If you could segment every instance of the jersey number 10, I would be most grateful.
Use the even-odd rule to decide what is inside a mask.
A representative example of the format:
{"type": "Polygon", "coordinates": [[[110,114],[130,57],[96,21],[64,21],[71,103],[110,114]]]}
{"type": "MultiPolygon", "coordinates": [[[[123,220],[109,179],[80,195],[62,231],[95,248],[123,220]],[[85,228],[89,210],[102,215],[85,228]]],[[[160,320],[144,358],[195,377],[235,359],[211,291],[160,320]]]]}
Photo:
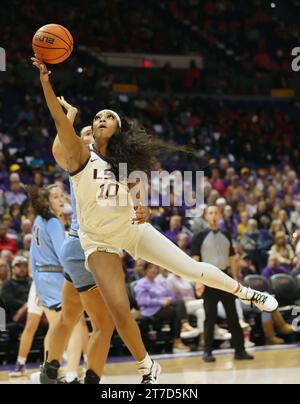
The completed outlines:
{"type": "Polygon", "coordinates": [[[100,185],[100,192],[98,195],[99,198],[102,199],[114,198],[117,196],[119,189],[119,185],[115,183],[104,183],[100,185]]]}

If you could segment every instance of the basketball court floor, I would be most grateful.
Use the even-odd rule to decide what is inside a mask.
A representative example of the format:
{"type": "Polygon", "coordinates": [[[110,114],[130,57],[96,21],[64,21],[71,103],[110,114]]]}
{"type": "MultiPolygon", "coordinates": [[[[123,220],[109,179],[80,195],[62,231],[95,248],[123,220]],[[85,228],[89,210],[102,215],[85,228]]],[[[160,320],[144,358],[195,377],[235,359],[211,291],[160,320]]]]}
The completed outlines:
{"type": "MultiPolygon", "coordinates": [[[[251,361],[233,361],[232,350],[219,350],[215,352],[217,362],[208,364],[202,361],[202,352],[197,352],[180,355],[159,355],[154,357],[160,362],[163,369],[160,379],[160,384],[279,384],[300,384],[300,344],[297,345],[290,345],[270,347],[259,347],[248,350],[255,355],[255,360],[251,361]]],[[[140,380],[137,374],[135,363],[129,358],[111,358],[105,368],[105,374],[101,383],[108,384],[138,384],[140,380]]],[[[0,384],[30,384],[29,374],[38,369],[30,367],[26,377],[14,379],[8,377],[8,373],[11,368],[2,366],[0,369],[0,384]]]]}

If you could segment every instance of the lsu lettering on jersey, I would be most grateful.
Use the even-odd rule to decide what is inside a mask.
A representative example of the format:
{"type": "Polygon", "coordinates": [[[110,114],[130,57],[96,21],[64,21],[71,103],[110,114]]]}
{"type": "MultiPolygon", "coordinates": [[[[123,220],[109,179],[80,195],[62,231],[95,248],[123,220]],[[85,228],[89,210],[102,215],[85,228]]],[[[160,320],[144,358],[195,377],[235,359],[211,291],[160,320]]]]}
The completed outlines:
{"type": "Polygon", "coordinates": [[[79,234],[83,248],[87,249],[86,244],[83,239],[83,234],[87,235],[94,242],[104,243],[110,246],[121,249],[129,249],[136,241],[139,233],[142,229],[144,225],[136,225],[132,223],[135,216],[134,206],[126,183],[117,182],[109,169],[109,165],[105,158],[98,153],[93,146],[90,146],[90,157],[83,167],[79,168],[76,172],[70,174],[76,199],[77,210],[79,226],[79,234]]]}

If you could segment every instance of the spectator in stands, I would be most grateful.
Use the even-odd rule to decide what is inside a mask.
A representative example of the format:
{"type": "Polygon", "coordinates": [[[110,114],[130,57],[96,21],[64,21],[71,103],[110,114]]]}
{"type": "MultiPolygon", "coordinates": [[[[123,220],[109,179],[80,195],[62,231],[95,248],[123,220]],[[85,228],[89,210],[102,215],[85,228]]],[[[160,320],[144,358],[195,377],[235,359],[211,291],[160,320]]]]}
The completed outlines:
{"type": "Polygon", "coordinates": [[[12,173],[10,176],[9,180],[10,182],[9,189],[10,190],[5,192],[5,196],[7,204],[10,206],[14,204],[22,205],[22,204],[27,198],[27,197],[21,186],[21,182],[20,177],[18,173],[12,173]]]}
{"type": "Polygon", "coordinates": [[[27,300],[31,284],[31,280],[28,276],[28,267],[27,260],[23,257],[17,257],[13,260],[12,267],[12,277],[4,282],[0,296],[0,299],[3,301],[6,312],[7,329],[9,334],[9,343],[7,350],[8,355],[7,360],[10,360],[10,354],[12,351],[15,355],[17,351],[19,340],[19,335],[22,330],[26,320],[27,310],[27,300]]]}
{"type": "Polygon", "coordinates": [[[158,282],[156,278],[160,269],[155,265],[148,263],[147,262],[145,270],[145,277],[138,281],[135,286],[136,299],[142,315],[146,317],[153,317],[157,322],[161,322],[165,320],[170,320],[173,340],[173,352],[187,352],[191,350],[183,344],[180,338],[189,338],[196,337],[201,333],[198,329],[191,327],[188,321],[188,316],[184,302],[181,300],[177,301],[173,299],[170,293],[163,283],[158,282]]]}
{"type": "Polygon", "coordinates": [[[244,197],[245,191],[245,190],[240,184],[240,179],[238,175],[234,175],[231,182],[231,185],[228,186],[225,196],[228,202],[231,201],[235,201],[240,200],[244,197]]]}
{"type": "Polygon", "coordinates": [[[138,258],[134,263],[134,270],[133,274],[130,275],[127,281],[127,283],[130,283],[138,280],[143,278],[145,274],[146,261],[143,261],[145,260],[138,258]]]}
{"type": "Polygon", "coordinates": [[[298,254],[295,258],[294,262],[294,266],[290,274],[293,276],[295,276],[300,275],[300,254],[298,254]]]}
{"type": "Polygon", "coordinates": [[[291,222],[292,222],[294,226],[299,227],[300,225],[300,202],[298,201],[294,203],[295,207],[295,210],[291,212],[291,222]]]}
{"type": "Polygon", "coordinates": [[[184,83],[185,84],[184,86],[187,91],[195,91],[199,90],[201,77],[201,71],[199,67],[197,67],[195,60],[191,60],[189,69],[186,75],[184,83]]]}
{"type": "Polygon", "coordinates": [[[271,216],[268,209],[266,202],[263,200],[264,201],[260,201],[257,206],[257,213],[254,215],[254,219],[256,219],[258,224],[258,229],[265,229],[270,227],[271,221],[271,216]]]}
{"type": "Polygon", "coordinates": [[[238,226],[238,234],[237,239],[239,240],[244,233],[246,233],[247,229],[247,227],[249,219],[249,214],[247,210],[246,210],[242,212],[241,212],[240,216],[240,220],[238,226]]]}
{"type": "Polygon", "coordinates": [[[182,228],[182,220],[181,216],[176,215],[171,217],[169,226],[169,230],[167,230],[164,234],[166,237],[174,243],[176,243],[177,238],[182,228]]]}
{"type": "Polygon", "coordinates": [[[18,322],[25,319],[26,315],[27,304],[27,300],[31,283],[31,281],[28,275],[28,264],[27,259],[23,257],[18,256],[13,260],[12,267],[12,278],[5,281],[2,287],[1,297],[5,305],[7,311],[8,321],[12,321],[18,322]]]}
{"type": "Polygon", "coordinates": [[[276,274],[285,273],[289,273],[289,271],[285,267],[281,265],[277,254],[271,253],[269,257],[267,267],[265,267],[262,271],[262,275],[267,278],[269,278],[274,275],[276,274]]]}
{"type": "Polygon", "coordinates": [[[158,282],[163,283],[166,288],[167,286],[167,282],[170,277],[172,273],[166,269],[161,267],[159,273],[155,279],[158,282]]]}
{"type": "Polygon", "coordinates": [[[10,214],[8,213],[7,213],[2,216],[2,222],[7,228],[7,237],[10,237],[8,238],[16,240],[18,239],[18,235],[17,231],[12,228],[12,218],[10,214]]]}
{"type": "Polygon", "coordinates": [[[32,223],[34,222],[35,218],[35,212],[31,204],[28,204],[26,201],[25,206],[23,204],[21,211],[22,211],[21,224],[21,231],[26,234],[31,232],[32,223]],[[26,228],[26,232],[25,229],[23,227],[24,225],[26,228]]]}
{"type": "Polygon", "coordinates": [[[216,201],[216,205],[217,205],[222,215],[223,215],[225,207],[227,204],[227,203],[226,199],[222,197],[223,198],[218,198],[216,201]]]}
{"type": "Polygon", "coordinates": [[[241,176],[241,185],[247,189],[247,190],[251,188],[251,181],[253,180],[250,175],[251,173],[249,168],[247,167],[243,167],[240,172],[241,176]]]}
{"type": "Polygon", "coordinates": [[[17,232],[20,233],[21,229],[21,212],[20,205],[16,204],[14,204],[10,206],[9,212],[12,219],[11,227],[17,232]]]}
{"type": "Polygon", "coordinates": [[[238,229],[238,222],[236,218],[234,216],[232,207],[230,205],[226,205],[224,209],[223,215],[223,219],[221,221],[219,226],[220,230],[221,230],[226,233],[230,236],[232,240],[236,240],[237,239],[238,229]]]}
{"type": "Polygon", "coordinates": [[[249,215],[249,218],[251,218],[256,214],[257,210],[257,198],[255,194],[253,193],[249,193],[248,195],[246,207],[247,210],[249,215]]]}
{"type": "Polygon", "coordinates": [[[1,296],[1,292],[3,284],[9,277],[9,267],[6,261],[2,259],[0,259],[0,294],[1,296]]]}
{"type": "Polygon", "coordinates": [[[285,233],[285,229],[281,220],[280,219],[276,219],[272,221],[269,231],[270,236],[273,238],[275,244],[275,239],[276,233],[280,231],[284,231],[285,233]]]}
{"type": "Polygon", "coordinates": [[[272,242],[268,241],[266,242],[260,231],[258,230],[257,225],[257,221],[254,219],[250,219],[248,222],[247,232],[244,233],[241,238],[240,241],[241,246],[244,252],[250,257],[252,262],[255,266],[259,272],[264,266],[266,261],[267,252],[271,246],[272,242]]]}
{"type": "Polygon", "coordinates": [[[195,217],[192,222],[191,229],[192,233],[194,234],[198,233],[203,230],[208,226],[206,221],[203,216],[204,209],[206,205],[203,205],[199,210],[199,216],[195,217]]]}
{"type": "Polygon", "coordinates": [[[7,250],[11,251],[14,256],[16,254],[18,249],[17,246],[17,242],[16,240],[9,237],[7,233],[8,231],[7,225],[0,223],[0,251],[7,250]]]}
{"type": "MultiPolygon", "coordinates": [[[[6,205],[7,205],[6,203],[5,194],[4,190],[0,188],[0,215],[3,215],[6,209],[6,205]]],[[[1,175],[1,171],[0,173],[1,175]]]]}
{"type": "Polygon", "coordinates": [[[4,154],[1,150],[0,155],[0,189],[2,190],[6,190],[6,186],[8,183],[8,176],[9,178],[8,171],[6,165],[6,159],[4,154]]]}
{"type": "Polygon", "coordinates": [[[2,259],[8,264],[9,268],[11,268],[14,257],[13,253],[9,250],[2,250],[0,253],[0,259],[2,259]]]}
{"type": "Polygon", "coordinates": [[[291,268],[292,262],[294,257],[294,253],[292,248],[287,242],[286,236],[284,232],[282,231],[278,231],[275,236],[275,244],[272,246],[271,251],[272,254],[277,257],[279,264],[284,266],[289,269],[291,268]]]}
{"type": "Polygon", "coordinates": [[[252,275],[256,273],[256,269],[251,260],[250,256],[246,253],[245,253],[239,258],[239,262],[240,272],[243,278],[249,275],[252,275]]]}
{"type": "Polygon", "coordinates": [[[233,180],[234,179],[236,175],[236,171],[234,167],[228,167],[226,170],[226,174],[224,180],[225,186],[227,187],[232,184],[233,180]]]}
{"type": "Polygon", "coordinates": [[[277,345],[286,343],[284,339],[280,338],[276,334],[275,327],[279,335],[284,336],[289,335],[294,333],[293,327],[285,321],[282,315],[278,309],[273,313],[262,313],[262,321],[263,329],[265,337],[265,343],[268,345],[277,345]]]}
{"type": "Polygon", "coordinates": [[[218,191],[214,189],[212,189],[207,199],[207,205],[215,205],[217,200],[219,199],[220,195],[218,191]]]}
{"type": "Polygon", "coordinates": [[[189,255],[189,249],[190,239],[188,234],[186,233],[179,233],[177,237],[176,242],[177,246],[187,254],[189,255]]]}
{"type": "Polygon", "coordinates": [[[25,234],[27,235],[23,236],[22,243],[23,248],[22,249],[18,251],[18,255],[22,256],[29,260],[30,254],[30,249],[32,238],[32,234],[25,234]]]}
{"type": "Polygon", "coordinates": [[[213,168],[212,170],[211,177],[209,180],[210,185],[211,183],[212,188],[218,191],[221,197],[223,197],[224,196],[226,191],[226,187],[224,182],[225,181],[220,178],[220,172],[218,168],[213,168]]]}
{"type": "Polygon", "coordinates": [[[33,185],[35,185],[40,188],[44,186],[45,184],[44,178],[42,173],[39,168],[38,170],[34,170],[33,177],[33,185]]]}
{"type": "Polygon", "coordinates": [[[22,235],[24,235],[31,234],[32,232],[32,221],[29,219],[24,219],[23,221],[22,219],[21,230],[22,235]]]}
{"type": "Polygon", "coordinates": [[[300,229],[298,229],[292,234],[291,241],[292,246],[294,250],[295,256],[299,256],[298,255],[300,252],[300,229]]]}
{"type": "Polygon", "coordinates": [[[288,213],[285,209],[281,209],[278,214],[278,218],[283,224],[284,228],[286,232],[289,236],[291,235],[294,229],[294,226],[292,222],[289,217],[288,213]]]}

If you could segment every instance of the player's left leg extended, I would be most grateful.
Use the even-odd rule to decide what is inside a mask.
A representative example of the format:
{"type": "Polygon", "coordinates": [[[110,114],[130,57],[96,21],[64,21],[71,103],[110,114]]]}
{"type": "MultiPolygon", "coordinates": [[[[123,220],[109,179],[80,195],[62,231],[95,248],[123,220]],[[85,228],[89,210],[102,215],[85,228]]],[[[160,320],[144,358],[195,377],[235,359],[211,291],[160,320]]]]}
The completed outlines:
{"type": "Polygon", "coordinates": [[[190,257],[152,226],[147,226],[142,233],[137,246],[135,246],[135,255],[147,261],[167,269],[172,272],[192,281],[199,281],[210,287],[226,291],[237,296],[246,303],[253,304],[263,311],[272,312],[277,309],[278,303],[274,297],[268,294],[255,291],[240,285],[237,281],[230,277],[213,265],[202,262],[197,262],[190,257]]]}

